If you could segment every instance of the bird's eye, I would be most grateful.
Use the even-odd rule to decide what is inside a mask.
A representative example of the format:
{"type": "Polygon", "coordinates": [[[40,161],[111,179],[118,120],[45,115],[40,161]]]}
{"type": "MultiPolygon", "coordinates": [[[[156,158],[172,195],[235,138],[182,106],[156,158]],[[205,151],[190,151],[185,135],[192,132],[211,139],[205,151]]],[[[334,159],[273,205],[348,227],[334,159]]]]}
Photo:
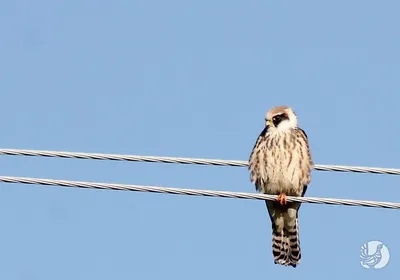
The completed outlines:
{"type": "Polygon", "coordinates": [[[275,127],[277,127],[281,121],[282,120],[282,116],[280,115],[276,115],[278,116],[274,116],[272,119],[272,121],[275,127]]]}

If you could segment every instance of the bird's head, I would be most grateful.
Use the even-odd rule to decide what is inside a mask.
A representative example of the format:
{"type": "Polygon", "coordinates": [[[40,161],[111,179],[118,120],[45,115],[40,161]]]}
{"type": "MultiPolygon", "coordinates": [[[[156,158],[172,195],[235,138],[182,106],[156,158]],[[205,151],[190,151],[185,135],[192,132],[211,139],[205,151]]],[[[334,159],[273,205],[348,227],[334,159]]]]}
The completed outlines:
{"type": "Polygon", "coordinates": [[[298,122],[297,117],[293,109],[287,106],[276,106],[278,107],[274,107],[268,111],[265,117],[266,123],[266,128],[267,126],[269,131],[283,131],[298,127],[298,122]]]}

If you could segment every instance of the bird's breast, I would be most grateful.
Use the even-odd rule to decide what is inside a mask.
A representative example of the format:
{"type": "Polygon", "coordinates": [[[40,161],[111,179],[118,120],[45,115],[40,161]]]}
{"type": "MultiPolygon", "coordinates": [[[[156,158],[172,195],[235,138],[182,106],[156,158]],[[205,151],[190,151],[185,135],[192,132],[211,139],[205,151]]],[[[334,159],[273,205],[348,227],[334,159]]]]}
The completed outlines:
{"type": "Polygon", "coordinates": [[[277,194],[283,192],[295,195],[298,191],[298,183],[300,180],[301,161],[299,155],[296,143],[289,133],[282,133],[277,135],[276,135],[266,142],[267,148],[266,150],[268,154],[265,160],[266,164],[265,169],[266,175],[268,179],[265,189],[266,193],[277,194]]]}

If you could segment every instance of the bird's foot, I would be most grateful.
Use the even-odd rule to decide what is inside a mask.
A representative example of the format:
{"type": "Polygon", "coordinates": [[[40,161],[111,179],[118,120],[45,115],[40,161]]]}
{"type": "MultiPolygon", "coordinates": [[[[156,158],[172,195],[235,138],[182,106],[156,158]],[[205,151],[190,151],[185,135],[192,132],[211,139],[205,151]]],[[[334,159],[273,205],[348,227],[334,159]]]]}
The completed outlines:
{"type": "Polygon", "coordinates": [[[280,204],[281,205],[283,206],[287,204],[287,201],[286,194],[282,193],[277,197],[277,200],[280,204]]]}

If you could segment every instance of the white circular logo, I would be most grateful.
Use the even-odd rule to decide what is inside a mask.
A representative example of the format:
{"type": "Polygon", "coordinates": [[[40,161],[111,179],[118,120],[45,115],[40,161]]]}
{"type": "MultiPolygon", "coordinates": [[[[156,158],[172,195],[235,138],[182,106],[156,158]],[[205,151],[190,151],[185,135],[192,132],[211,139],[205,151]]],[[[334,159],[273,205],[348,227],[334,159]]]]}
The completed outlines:
{"type": "Polygon", "coordinates": [[[389,251],[388,249],[382,242],[378,241],[369,241],[361,246],[361,252],[360,254],[361,264],[364,268],[368,269],[372,268],[375,269],[379,269],[384,267],[388,264],[390,257],[389,251]]]}

